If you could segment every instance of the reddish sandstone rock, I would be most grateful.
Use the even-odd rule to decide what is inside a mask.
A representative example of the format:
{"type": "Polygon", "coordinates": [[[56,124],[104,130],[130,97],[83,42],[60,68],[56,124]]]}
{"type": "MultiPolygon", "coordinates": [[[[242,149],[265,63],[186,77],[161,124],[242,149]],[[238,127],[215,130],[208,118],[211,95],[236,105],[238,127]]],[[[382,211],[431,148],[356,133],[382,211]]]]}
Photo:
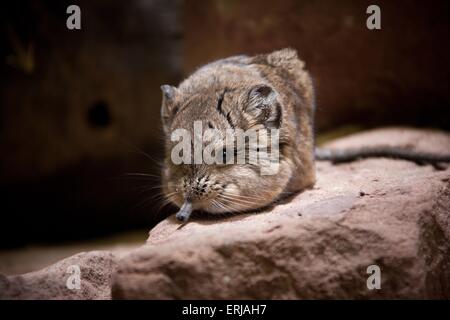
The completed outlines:
{"type": "MultiPolygon", "coordinates": [[[[151,230],[147,243],[139,249],[117,255],[102,250],[74,255],[42,270],[18,276],[0,276],[0,299],[110,299],[112,286],[112,298],[127,299],[162,299],[166,298],[197,299],[332,298],[450,298],[450,168],[439,172],[429,166],[421,166],[405,161],[382,159],[368,159],[338,166],[323,162],[318,164],[318,180],[315,187],[260,213],[235,215],[216,219],[195,217],[182,229],[172,216],[151,230]],[[368,265],[377,264],[381,270],[381,290],[369,290],[366,285],[368,265]],[[66,269],[71,265],[79,265],[81,272],[81,290],[70,290],[65,286],[69,275],[66,269]]],[[[328,147],[351,147],[373,144],[387,144],[434,152],[448,152],[450,148],[450,135],[441,132],[393,128],[360,133],[331,142],[328,147]]]]}
{"type": "Polygon", "coordinates": [[[83,252],[60,261],[42,270],[21,275],[7,277],[0,274],[0,299],[106,299],[110,299],[111,275],[117,265],[116,258],[112,253],[104,251],[94,251],[85,253],[83,252]],[[79,266],[81,279],[80,289],[69,289],[66,285],[68,279],[74,272],[67,268],[74,265],[79,266]]]}
{"type": "MultiPolygon", "coordinates": [[[[173,217],[162,222],[151,231],[146,245],[134,251],[122,259],[113,278],[112,298],[131,299],[263,299],[366,298],[450,298],[450,169],[437,171],[430,166],[420,166],[406,161],[382,159],[367,159],[348,164],[336,165],[324,162],[318,163],[318,180],[315,187],[260,213],[235,215],[227,218],[209,219],[197,217],[181,229],[173,217]],[[367,267],[374,264],[381,268],[381,290],[367,289],[367,267]]],[[[444,133],[397,128],[371,131],[347,137],[331,143],[329,147],[353,147],[375,143],[397,145],[426,151],[450,152],[450,136],[444,133]]]]}

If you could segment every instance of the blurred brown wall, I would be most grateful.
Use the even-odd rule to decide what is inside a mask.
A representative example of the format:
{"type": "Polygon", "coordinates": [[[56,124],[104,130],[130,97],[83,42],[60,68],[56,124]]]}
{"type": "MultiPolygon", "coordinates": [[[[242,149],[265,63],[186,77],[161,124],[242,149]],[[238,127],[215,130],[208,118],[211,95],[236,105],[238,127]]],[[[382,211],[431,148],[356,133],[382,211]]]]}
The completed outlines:
{"type": "Polygon", "coordinates": [[[128,172],[159,174],[159,168],[153,160],[162,154],[160,123],[161,84],[179,82],[181,71],[181,29],[179,19],[180,2],[176,0],[90,1],[86,0],[74,1],[19,0],[1,2],[1,59],[0,148],[2,152],[0,164],[1,222],[1,246],[19,242],[79,238],[132,227],[150,227],[157,222],[155,200],[150,198],[156,191],[141,189],[156,184],[155,178],[125,179],[124,174],[128,172]],[[81,7],[81,30],[68,30],[66,26],[66,9],[72,3],[81,7]]]}
{"type": "Polygon", "coordinates": [[[180,34],[178,1],[156,0],[122,2],[99,0],[94,1],[75,1],[81,7],[82,29],[70,31],[66,27],[66,8],[72,1],[20,1],[10,4],[3,4],[3,55],[1,95],[1,148],[8,151],[1,161],[0,178],[4,180],[45,176],[86,159],[105,159],[123,155],[117,146],[124,146],[124,140],[139,146],[153,144],[159,141],[160,132],[159,115],[161,93],[159,87],[162,83],[178,81],[181,69],[180,34]],[[19,63],[22,51],[29,53],[33,67],[28,71],[19,63]]]}
{"type": "Polygon", "coordinates": [[[420,126],[435,126],[450,129],[450,3],[444,0],[430,1],[415,0],[377,1],[353,0],[282,0],[274,1],[202,0],[204,1],[185,1],[184,19],[185,31],[185,74],[189,73],[196,67],[214,59],[242,53],[251,54],[269,51],[289,46],[296,48],[313,76],[317,91],[317,128],[323,130],[350,123],[369,126],[388,124],[410,124],[420,126]],[[382,29],[371,31],[366,28],[366,9],[371,3],[381,6],[382,29]]]}

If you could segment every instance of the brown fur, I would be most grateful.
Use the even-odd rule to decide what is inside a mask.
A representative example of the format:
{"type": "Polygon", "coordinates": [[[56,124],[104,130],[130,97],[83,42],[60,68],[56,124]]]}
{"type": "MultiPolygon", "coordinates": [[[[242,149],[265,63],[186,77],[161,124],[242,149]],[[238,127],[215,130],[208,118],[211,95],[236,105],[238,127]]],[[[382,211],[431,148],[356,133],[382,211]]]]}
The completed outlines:
{"type": "Polygon", "coordinates": [[[264,54],[251,57],[238,56],[216,61],[202,67],[181,83],[178,87],[163,86],[162,120],[165,133],[165,144],[166,150],[164,167],[162,173],[163,190],[167,198],[179,207],[188,200],[193,205],[193,209],[200,209],[213,213],[254,210],[269,205],[283,196],[312,186],[315,182],[313,127],[314,107],[314,93],[310,76],[304,69],[304,63],[298,59],[296,51],[291,49],[284,49],[268,54],[264,54]],[[193,132],[193,122],[201,119],[204,129],[210,125],[222,132],[233,125],[244,130],[279,125],[280,133],[280,168],[278,174],[270,176],[261,176],[249,164],[217,165],[174,165],[170,159],[171,150],[175,143],[170,141],[170,133],[177,128],[183,128],[193,132]],[[252,105],[260,103],[270,106],[266,108],[256,108],[252,105]],[[218,102],[223,99],[218,110],[218,102]]]}

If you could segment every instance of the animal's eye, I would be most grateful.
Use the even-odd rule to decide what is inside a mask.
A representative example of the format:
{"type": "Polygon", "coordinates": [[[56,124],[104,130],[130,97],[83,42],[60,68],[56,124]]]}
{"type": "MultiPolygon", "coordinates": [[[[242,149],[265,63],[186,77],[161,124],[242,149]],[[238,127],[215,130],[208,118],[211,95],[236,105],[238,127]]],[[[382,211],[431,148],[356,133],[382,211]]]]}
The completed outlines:
{"type": "Polygon", "coordinates": [[[224,147],[221,152],[222,152],[222,164],[234,164],[237,159],[237,153],[238,153],[236,148],[232,149],[233,150],[228,150],[228,153],[226,147],[224,147]]]}

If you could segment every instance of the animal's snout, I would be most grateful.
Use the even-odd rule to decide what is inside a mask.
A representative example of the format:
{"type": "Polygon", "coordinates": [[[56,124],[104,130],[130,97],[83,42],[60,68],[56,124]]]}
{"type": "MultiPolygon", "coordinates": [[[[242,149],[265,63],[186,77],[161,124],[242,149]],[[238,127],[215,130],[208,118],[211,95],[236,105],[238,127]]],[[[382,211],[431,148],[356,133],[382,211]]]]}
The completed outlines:
{"type": "Polygon", "coordinates": [[[186,218],[185,216],[177,213],[176,216],[177,220],[181,222],[185,222],[186,218]]]}
{"type": "Polygon", "coordinates": [[[192,180],[188,182],[186,181],[183,182],[184,198],[191,202],[194,201],[203,199],[208,195],[209,191],[208,185],[208,181],[206,177],[201,177],[192,180]]]}
{"type": "Polygon", "coordinates": [[[185,201],[178,212],[176,214],[176,218],[181,222],[187,222],[193,210],[192,203],[188,201],[185,201]]]}
{"type": "Polygon", "coordinates": [[[199,209],[209,205],[211,199],[215,196],[215,192],[212,190],[211,183],[208,175],[192,178],[184,178],[181,185],[182,189],[177,189],[177,192],[180,192],[184,200],[184,203],[176,214],[176,218],[181,222],[186,223],[188,220],[194,208],[199,209]]]}

